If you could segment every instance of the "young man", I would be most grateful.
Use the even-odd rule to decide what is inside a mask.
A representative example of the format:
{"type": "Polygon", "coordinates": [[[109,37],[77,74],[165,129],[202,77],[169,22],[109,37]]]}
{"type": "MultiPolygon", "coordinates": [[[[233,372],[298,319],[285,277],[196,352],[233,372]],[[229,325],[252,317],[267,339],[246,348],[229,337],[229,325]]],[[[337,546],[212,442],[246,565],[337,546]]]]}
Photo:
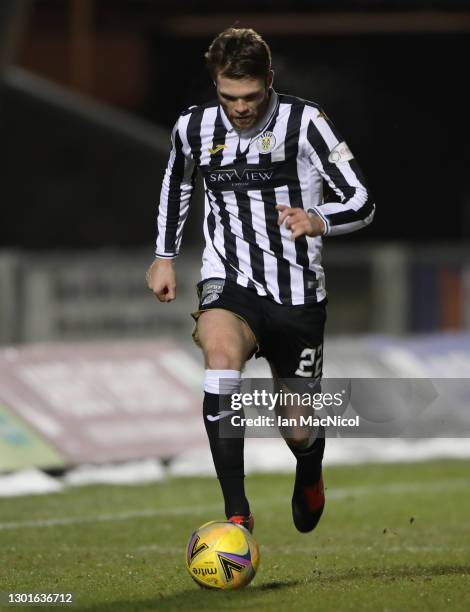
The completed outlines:
{"type": "MultiPolygon", "coordinates": [[[[254,30],[229,28],[214,39],[205,57],[219,100],[190,108],[179,117],[172,134],[172,148],[162,187],[157,226],[156,258],[147,272],[148,285],[162,303],[176,299],[176,284],[173,260],[178,254],[197,169],[203,174],[206,194],[204,227],[205,245],[199,294],[199,310],[192,314],[196,321],[195,339],[204,352],[205,368],[203,415],[216,471],[223,493],[227,518],[252,530],[254,522],[244,490],[243,438],[219,436],[223,401],[240,386],[241,372],[246,361],[255,354],[267,358],[278,386],[281,379],[321,379],[326,297],[324,274],[321,265],[322,237],[356,231],[372,221],[374,209],[357,162],[332,123],[316,103],[274,92],[270,48],[254,30]],[[336,193],[335,201],[323,202],[323,181],[336,193]]],[[[292,507],[294,523],[299,531],[310,532],[320,519],[325,502],[321,469],[324,447],[323,434],[312,440],[310,431],[301,431],[285,439],[297,460],[292,507]]]]}

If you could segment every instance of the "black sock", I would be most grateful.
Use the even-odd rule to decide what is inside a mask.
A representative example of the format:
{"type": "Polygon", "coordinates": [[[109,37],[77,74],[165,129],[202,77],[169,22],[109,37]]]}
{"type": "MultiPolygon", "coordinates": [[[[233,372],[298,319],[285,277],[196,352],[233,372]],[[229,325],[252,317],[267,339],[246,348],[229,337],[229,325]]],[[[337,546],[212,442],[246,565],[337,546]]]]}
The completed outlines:
{"type": "Polygon", "coordinates": [[[315,484],[319,481],[321,475],[322,463],[325,445],[324,431],[322,431],[312,444],[307,449],[298,449],[288,446],[297,459],[296,476],[296,483],[307,486],[315,484]]]}
{"type": "MultiPolygon", "coordinates": [[[[221,486],[225,504],[225,513],[227,518],[235,514],[248,515],[250,511],[244,488],[244,428],[230,425],[230,417],[225,417],[222,429],[225,433],[233,427],[233,433],[239,437],[219,437],[219,425],[222,420],[211,421],[207,416],[217,416],[221,410],[230,410],[229,401],[223,401],[231,396],[220,396],[205,391],[203,406],[203,416],[216,472],[221,486]]],[[[236,412],[242,416],[241,411],[236,412]]]]}

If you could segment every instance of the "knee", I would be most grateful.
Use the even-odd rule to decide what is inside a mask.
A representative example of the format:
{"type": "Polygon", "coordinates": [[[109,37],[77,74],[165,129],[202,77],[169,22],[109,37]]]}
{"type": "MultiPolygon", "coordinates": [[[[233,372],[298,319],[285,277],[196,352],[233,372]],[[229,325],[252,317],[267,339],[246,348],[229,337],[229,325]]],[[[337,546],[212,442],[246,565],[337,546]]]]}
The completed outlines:
{"type": "Polygon", "coordinates": [[[297,434],[290,434],[290,436],[285,438],[285,440],[289,447],[294,451],[300,451],[308,448],[310,441],[310,436],[300,432],[297,434]]]}
{"type": "Polygon", "coordinates": [[[220,347],[214,347],[206,350],[205,353],[206,366],[208,369],[219,370],[241,370],[242,366],[242,360],[240,355],[235,351],[220,347]]]}

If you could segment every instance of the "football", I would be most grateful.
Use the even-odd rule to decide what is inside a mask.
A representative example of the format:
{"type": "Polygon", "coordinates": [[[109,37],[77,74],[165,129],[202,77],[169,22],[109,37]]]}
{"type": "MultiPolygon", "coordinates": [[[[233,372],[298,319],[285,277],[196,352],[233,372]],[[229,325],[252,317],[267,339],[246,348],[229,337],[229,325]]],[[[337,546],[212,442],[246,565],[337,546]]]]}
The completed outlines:
{"type": "Polygon", "coordinates": [[[249,531],[243,527],[227,521],[212,521],[203,525],[192,534],[188,543],[186,557],[186,566],[192,578],[201,586],[210,588],[227,590],[241,588],[249,584],[255,575],[259,564],[259,552],[258,545],[249,531]]]}

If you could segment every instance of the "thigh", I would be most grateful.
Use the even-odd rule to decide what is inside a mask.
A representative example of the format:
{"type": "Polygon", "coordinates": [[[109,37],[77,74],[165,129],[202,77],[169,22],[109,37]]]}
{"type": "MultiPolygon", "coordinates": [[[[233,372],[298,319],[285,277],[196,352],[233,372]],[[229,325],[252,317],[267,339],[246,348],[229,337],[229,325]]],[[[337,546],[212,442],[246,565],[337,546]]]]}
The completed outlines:
{"type": "Polygon", "coordinates": [[[324,331],[326,319],[326,301],[319,304],[313,304],[298,306],[284,306],[275,304],[271,307],[266,323],[266,339],[264,343],[263,352],[276,375],[281,378],[313,378],[318,380],[322,377],[324,331]]]}
{"type": "Polygon", "coordinates": [[[218,308],[212,309],[200,312],[197,321],[197,338],[205,356],[206,366],[209,364],[211,354],[216,353],[223,353],[229,357],[232,363],[239,363],[240,370],[245,362],[253,353],[256,349],[256,339],[247,324],[233,313],[227,310],[218,308]]]}
{"type": "Polygon", "coordinates": [[[207,364],[209,353],[217,353],[223,362],[223,354],[230,357],[230,361],[239,359],[242,365],[258,348],[258,340],[261,317],[261,309],[259,303],[259,296],[254,292],[225,279],[214,278],[205,280],[198,284],[199,308],[192,315],[196,322],[193,337],[196,343],[203,349],[207,364]]]}

